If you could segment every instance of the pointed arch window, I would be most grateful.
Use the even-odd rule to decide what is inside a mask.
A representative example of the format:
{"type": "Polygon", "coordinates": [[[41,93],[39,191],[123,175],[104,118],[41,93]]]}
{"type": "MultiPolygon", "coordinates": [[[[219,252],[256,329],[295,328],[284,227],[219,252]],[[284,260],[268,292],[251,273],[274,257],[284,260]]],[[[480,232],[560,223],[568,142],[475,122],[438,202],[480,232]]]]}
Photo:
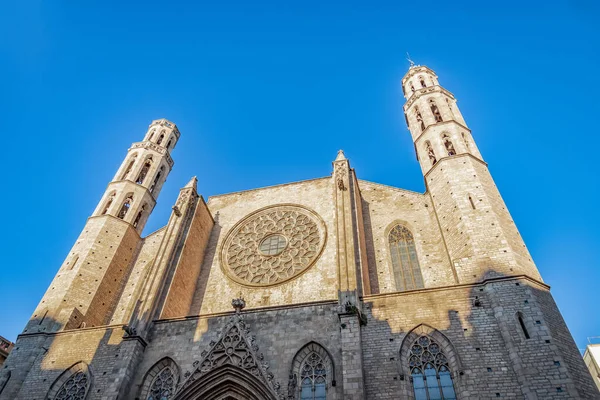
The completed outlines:
{"type": "Polygon", "coordinates": [[[88,393],[91,382],[91,377],[87,365],[82,362],[79,362],[63,372],[51,387],[46,398],[53,400],[84,400],[88,393]]]}
{"type": "Polygon", "coordinates": [[[425,148],[428,156],[431,162],[432,166],[436,164],[437,160],[433,149],[431,144],[430,141],[426,141],[425,144],[425,148]]]}
{"type": "Polygon", "coordinates": [[[423,118],[417,106],[415,106],[415,113],[417,121],[419,124],[422,133],[425,129],[426,128],[424,123],[423,118]]]}
{"type": "Polygon", "coordinates": [[[416,92],[415,91],[415,88],[413,84],[411,82],[410,87],[412,93],[416,92]]]}
{"type": "Polygon", "coordinates": [[[160,145],[164,139],[165,135],[164,130],[162,130],[160,135],[157,141],[157,144],[160,145]]]}
{"type": "Polygon", "coordinates": [[[137,156],[137,154],[134,154],[131,159],[126,169],[121,178],[121,180],[125,180],[128,176],[132,169],[135,163],[137,156]]]}
{"type": "Polygon", "coordinates": [[[415,341],[411,347],[408,361],[415,398],[415,400],[456,400],[456,395],[448,360],[439,344],[427,335],[422,335],[415,341]]]}
{"type": "Polygon", "coordinates": [[[137,228],[145,210],[147,205],[145,203],[141,208],[136,217],[133,224],[134,228],[137,228]]]}
{"type": "Polygon", "coordinates": [[[454,114],[452,104],[449,98],[446,98],[446,102],[452,116],[453,118],[454,116],[454,114]]]}
{"type": "Polygon", "coordinates": [[[108,199],[107,200],[104,208],[101,214],[102,215],[108,214],[107,213],[115,197],[115,193],[114,192],[110,194],[108,199]]]}
{"type": "Polygon", "coordinates": [[[140,399],[149,400],[167,400],[172,398],[173,396],[179,381],[179,369],[173,360],[167,357],[156,363],[147,373],[141,388],[141,394],[140,399]]]}
{"type": "Polygon", "coordinates": [[[151,141],[154,135],[155,131],[155,129],[152,129],[150,132],[147,140],[151,141]]]}
{"type": "Polygon", "coordinates": [[[433,99],[429,100],[430,107],[436,121],[437,122],[443,122],[443,120],[441,114],[437,105],[433,99]]]}
{"type": "Polygon", "coordinates": [[[162,166],[158,172],[149,190],[152,193],[156,187],[160,179],[164,172],[164,166],[162,166]]]}
{"type": "Polygon", "coordinates": [[[443,134],[442,136],[442,140],[445,147],[448,155],[451,156],[452,156],[457,154],[452,142],[448,134],[443,134]]]}
{"type": "Polygon", "coordinates": [[[144,164],[141,171],[140,172],[136,181],[137,184],[143,184],[144,181],[151,167],[153,161],[151,155],[144,163],[144,164]]]}
{"type": "Polygon", "coordinates": [[[118,215],[118,218],[123,219],[124,219],[132,205],[133,201],[133,194],[130,194],[125,200],[118,215]]]}
{"type": "Polygon", "coordinates": [[[328,387],[335,385],[333,363],[329,353],[321,346],[315,342],[311,342],[300,350],[296,355],[293,362],[288,395],[301,400],[326,400],[328,387]]]}
{"type": "Polygon", "coordinates": [[[464,132],[461,132],[462,137],[465,144],[467,150],[470,151],[470,147],[469,142],[464,132]]]}
{"type": "Polygon", "coordinates": [[[425,88],[426,86],[426,85],[425,81],[423,77],[418,78],[420,79],[420,83],[422,88],[425,88]]]}
{"type": "Polygon", "coordinates": [[[412,233],[407,228],[401,225],[397,225],[389,232],[389,243],[393,270],[396,283],[396,287],[397,291],[402,291],[423,288],[424,286],[422,275],[416,252],[415,242],[412,233]]]}

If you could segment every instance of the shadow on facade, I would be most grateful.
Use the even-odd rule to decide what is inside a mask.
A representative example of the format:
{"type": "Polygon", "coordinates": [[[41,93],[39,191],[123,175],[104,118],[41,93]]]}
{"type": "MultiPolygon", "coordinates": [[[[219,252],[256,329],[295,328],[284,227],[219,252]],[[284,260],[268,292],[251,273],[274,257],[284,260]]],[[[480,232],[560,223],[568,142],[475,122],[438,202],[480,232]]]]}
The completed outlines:
{"type": "MultiPolygon", "coordinates": [[[[366,398],[413,399],[415,386],[425,385],[423,390],[440,390],[434,387],[443,383],[438,372],[446,367],[450,371],[457,398],[512,398],[517,399],[576,398],[597,399],[600,395],[593,385],[574,341],[547,287],[525,276],[486,279],[480,283],[399,293],[364,296],[364,309],[369,322],[362,330],[364,380],[366,384],[366,398]],[[418,377],[429,362],[438,373],[437,378],[418,377]],[[427,341],[423,337],[428,338],[430,344],[435,343],[436,355],[424,345],[427,341]],[[381,397],[381,388],[388,388],[393,395],[389,397],[381,397]]],[[[497,271],[488,271],[485,276],[498,276],[497,271]]]]}

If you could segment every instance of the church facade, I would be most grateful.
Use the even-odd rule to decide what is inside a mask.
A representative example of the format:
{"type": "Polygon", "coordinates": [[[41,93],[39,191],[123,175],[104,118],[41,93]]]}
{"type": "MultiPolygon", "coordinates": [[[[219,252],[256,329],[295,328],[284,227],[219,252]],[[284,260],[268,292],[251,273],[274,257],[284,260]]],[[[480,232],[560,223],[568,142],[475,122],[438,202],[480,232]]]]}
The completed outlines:
{"type": "Polygon", "coordinates": [[[426,184],[423,194],[361,180],[341,150],[332,163],[332,176],[211,197],[207,202],[198,194],[196,177],[182,188],[166,226],[142,238],[141,233],[174,162],[170,155],[181,136],[176,125],[164,119],[153,121],[142,141],[133,144],[15,345],[0,374],[0,400],[138,399],[143,400],[244,399],[259,400],[448,399],[596,399],[600,396],[549,290],[538,272],[452,94],[439,84],[437,75],[429,67],[412,65],[401,82],[406,98],[404,113],[426,184]]]}

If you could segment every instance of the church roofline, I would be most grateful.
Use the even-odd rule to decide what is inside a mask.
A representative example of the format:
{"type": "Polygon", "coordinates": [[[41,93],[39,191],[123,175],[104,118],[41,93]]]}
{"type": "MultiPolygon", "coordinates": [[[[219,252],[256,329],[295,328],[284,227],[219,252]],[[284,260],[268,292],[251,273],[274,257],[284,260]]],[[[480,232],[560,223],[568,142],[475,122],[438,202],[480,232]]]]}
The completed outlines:
{"type": "Polygon", "coordinates": [[[326,177],[315,178],[297,181],[286,183],[271,185],[258,188],[242,190],[223,194],[213,195],[208,197],[208,203],[213,198],[215,198],[238,194],[255,191],[266,189],[274,188],[284,186],[298,184],[327,179],[331,179],[331,176],[324,176],[326,177]]]}
{"type": "Polygon", "coordinates": [[[398,190],[399,191],[406,192],[411,194],[415,194],[423,196],[427,194],[427,192],[423,192],[423,193],[406,189],[396,187],[384,184],[366,180],[362,179],[358,179],[359,185],[362,181],[363,182],[374,185],[379,186],[390,189],[398,190]]]}

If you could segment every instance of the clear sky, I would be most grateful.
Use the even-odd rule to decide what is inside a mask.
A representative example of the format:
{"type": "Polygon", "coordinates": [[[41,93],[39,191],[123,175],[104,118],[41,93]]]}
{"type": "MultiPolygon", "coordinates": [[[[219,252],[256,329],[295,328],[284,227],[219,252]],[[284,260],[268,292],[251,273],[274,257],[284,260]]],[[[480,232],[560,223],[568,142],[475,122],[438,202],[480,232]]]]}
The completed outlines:
{"type": "Polygon", "coordinates": [[[178,124],[183,136],[173,154],[176,163],[144,232],[154,231],[166,223],[180,187],[197,174],[199,191],[206,196],[329,175],[338,148],[343,148],[360,178],[416,191],[424,191],[423,180],[403,117],[400,81],[409,66],[404,55],[408,50],[415,61],[435,69],[443,85],[454,94],[498,186],[544,278],[548,284],[580,348],[585,347],[587,336],[600,336],[600,241],[599,170],[597,161],[600,52],[600,8],[593,0],[496,2],[314,1],[291,2],[271,1],[22,1],[0,4],[0,111],[4,141],[2,193],[0,199],[1,237],[0,335],[15,341],[125,155],[130,143],[141,140],[151,120],[165,117],[178,124]]]}

